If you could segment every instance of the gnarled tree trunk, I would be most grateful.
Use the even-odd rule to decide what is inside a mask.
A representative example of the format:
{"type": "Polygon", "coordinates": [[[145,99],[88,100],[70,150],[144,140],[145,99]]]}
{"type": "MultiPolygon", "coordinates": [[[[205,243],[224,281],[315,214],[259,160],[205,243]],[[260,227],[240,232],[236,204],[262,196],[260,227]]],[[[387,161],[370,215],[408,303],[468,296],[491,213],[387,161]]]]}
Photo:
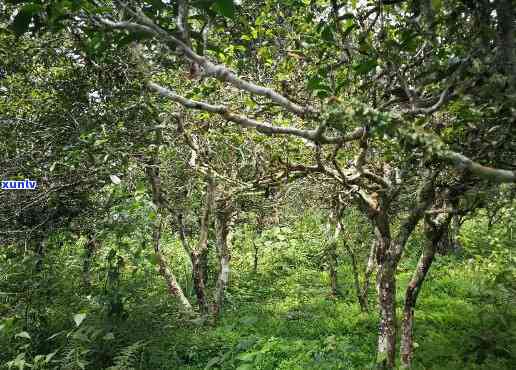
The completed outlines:
{"type": "Polygon", "coordinates": [[[215,187],[211,178],[208,178],[208,182],[206,190],[206,195],[204,208],[202,212],[201,218],[199,238],[195,247],[190,246],[186,238],[186,234],[182,216],[179,214],[177,218],[179,226],[179,233],[181,242],[186,252],[190,258],[192,266],[193,287],[197,298],[197,302],[200,310],[203,314],[207,314],[209,310],[205,284],[205,265],[204,261],[208,250],[208,240],[210,215],[213,208],[215,187]]]}
{"type": "Polygon", "coordinates": [[[390,225],[386,214],[382,211],[373,218],[374,230],[377,244],[376,261],[378,267],[377,280],[377,289],[380,319],[379,325],[377,351],[377,361],[378,367],[388,369],[393,368],[395,363],[396,329],[396,308],[395,304],[396,288],[396,280],[395,278],[397,263],[392,253],[392,242],[390,232],[390,225]]]}
{"type": "Polygon", "coordinates": [[[450,216],[447,214],[440,214],[434,221],[428,215],[425,219],[425,234],[426,238],[424,247],[416,268],[406,290],[403,314],[400,355],[402,367],[408,368],[412,367],[413,349],[413,333],[414,311],[415,306],[419,292],[433,261],[438,248],[439,242],[446,236],[450,221],[450,216]]]}
{"type": "Polygon", "coordinates": [[[395,365],[396,343],[396,273],[397,267],[409,237],[433,199],[433,185],[434,175],[431,175],[422,185],[418,192],[418,199],[406,218],[402,222],[395,238],[391,239],[390,222],[387,211],[390,207],[395,190],[392,194],[376,194],[370,197],[364,194],[362,196],[368,208],[368,214],[373,224],[376,243],[376,261],[378,266],[377,281],[377,290],[380,320],[379,325],[377,356],[376,362],[379,369],[392,369],[395,365]]]}

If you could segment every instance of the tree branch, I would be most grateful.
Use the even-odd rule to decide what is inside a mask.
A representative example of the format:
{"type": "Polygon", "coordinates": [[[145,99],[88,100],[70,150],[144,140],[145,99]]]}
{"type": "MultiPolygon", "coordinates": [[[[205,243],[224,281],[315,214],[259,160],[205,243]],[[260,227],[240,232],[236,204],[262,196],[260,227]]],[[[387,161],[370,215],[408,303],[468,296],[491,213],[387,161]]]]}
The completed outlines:
{"type": "Polygon", "coordinates": [[[276,103],[282,106],[289,111],[299,116],[304,116],[308,113],[316,113],[315,109],[309,106],[303,107],[293,102],[273,89],[257,85],[251,82],[244,81],[232,72],[225,66],[221,64],[214,64],[205,57],[198,54],[194,51],[184,42],[175,37],[157,25],[141,11],[136,12],[127,7],[123,7],[140,23],[126,22],[114,22],[102,17],[94,18],[100,23],[115,29],[124,29],[133,32],[145,32],[162,39],[166,44],[171,45],[182,50],[185,56],[193,62],[201,66],[205,75],[214,77],[224,82],[227,82],[241,90],[246,91],[250,93],[267,97],[276,103]]]}
{"type": "Polygon", "coordinates": [[[451,151],[447,151],[441,156],[445,159],[449,160],[452,164],[460,169],[468,170],[473,174],[490,181],[499,182],[512,183],[516,182],[516,171],[505,170],[484,166],[474,161],[459,153],[451,151]]]}
{"type": "Polygon", "coordinates": [[[153,82],[148,82],[147,85],[150,89],[188,108],[200,110],[221,115],[227,120],[235,123],[244,128],[253,128],[262,133],[268,134],[291,135],[304,138],[308,140],[322,144],[333,144],[343,142],[356,140],[362,137],[364,129],[360,127],[356,129],[348,135],[335,137],[328,137],[322,134],[319,129],[313,130],[305,130],[292,127],[286,127],[274,126],[270,124],[257,121],[248,117],[231,112],[227,106],[221,105],[215,105],[203,102],[192,100],[176,94],[172,91],[153,82]]]}

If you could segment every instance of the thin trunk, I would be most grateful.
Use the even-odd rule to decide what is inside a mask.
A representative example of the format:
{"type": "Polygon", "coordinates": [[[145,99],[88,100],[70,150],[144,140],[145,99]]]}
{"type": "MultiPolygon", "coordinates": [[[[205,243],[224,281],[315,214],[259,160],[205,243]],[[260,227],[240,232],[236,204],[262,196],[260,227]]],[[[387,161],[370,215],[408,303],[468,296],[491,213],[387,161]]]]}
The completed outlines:
{"type": "MultiPolygon", "coordinates": [[[[253,274],[257,274],[258,270],[259,256],[259,246],[256,242],[256,238],[253,238],[253,253],[254,251],[253,260],[253,274]]],[[[265,229],[264,220],[264,215],[260,214],[257,220],[257,237],[261,237],[264,227],[265,229]]]]}
{"type": "Polygon", "coordinates": [[[230,258],[231,258],[229,245],[231,238],[230,226],[229,224],[232,212],[230,207],[224,203],[223,203],[216,216],[217,249],[219,260],[219,272],[214,297],[213,314],[214,318],[218,318],[223,305],[225,292],[229,281],[230,265],[230,258]]]}
{"type": "Polygon", "coordinates": [[[161,189],[161,181],[159,175],[159,166],[147,167],[147,173],[151,186],[153,199],[153,203],[157,206],[156,219],[154,223],[153,238],[155,256],[158,264],[160,274],[164,279],[171,295],[178,298],[183,307],[188,311],[192,311],[192,307],[180,286],[175,276],[169,268],[161,252],[160,244],[161,240],[162,220],[162,214],[164,207],[164,201],[161,189]]]}
{"type": "Polygon", "coordinates": [[[516,48],[514,35],[515,25],[514,5],[513,0],[496,0],[496,6],[498,21],[498,45],[500,62],[504,73],[513,83],[515,79],[516,69],[516,48]]]}
{"type": "Polygon", "coordinates": [[[411,368],[413,353],[413,331],[414,309],[419,291],[426,276],[427,272],[433,261],[436,252],[435,247],[431,241],[427,241],[426,245],[422,253],[415,271],[410,282],[409,283],[406,290],[402,324],[401,343],[401,347],[400,351],[402,367],[411,368]]]}
{"type": "Polygon", "coordinates": [[[373,241],[370,249],[366,269],[364,275],[364,280],[360,296],[361,307],[363,312],[368,312],[369,310],[368,297],[369,293],[370,283],[371,277],[376,267],[375,257],[376,253],[376,241],[373,241]]]}
{"type": "Polygon", "coordinates": [[[331,293],[332,297],[337,297],[339,293],[338,292],[337,264],[336,242],[332,242],[328,251],[328,259],[330,283],[331,289],[331,293]]]}
{"type": "Polygon", "coordinates": [[[192,307],[190,303],[184,294],[174,274],[169,269],[160,249],[161,231],[162,224],[160,216],[158,214],[154,228],[153,236],[154,248],[155,255],[158,265],[160,274],[164,279],[166,283],[168,290],[172,296],[176,296],[186,311],[192,311],[192,307]]]}
{"type": "Polygon", "coordinates": [[[176,215],[179,226],[179,234],[181,243],[190,258],[192,266],[192,271],[193,287],[197,298],[197,302],[200,310],[203,314],[207,314],[209,310],[205,284],[206,278],[206,273],[205,269],[208,250],[208,240],[210,216],[213,206],[215,189],[212,179],[208,177],[208,182],[206,190],[204,207],[201,216],[199,238],[196,246],[192,248],[186,238],[185,226],[183,220],[183,216],[180,214],[176,215]]]}
{"type": "Polygon", "coordinates": [[[45,255],[45,241],[43,240],[38,240],[36,246],[36,255],[37,253],[35,268],[36,272],[41,272],[43,268],[43,262],[45,255]]]}
{"type": "Polygon", "coordinates": [[[209,254],[209,243],[207,248],[202,252],[200,256],[201,264],[203,272],[204,284],[206,286],[208,285],[209,277],[210,277],[209,270],[209,262],[208,258],[209,254]]]}
{"type": "Polygon", "coordinates": [[[350,257],[351,261],[352,270],[354,281],[354,286],[358,301],[362,312],[366,311],[368,309],[364,308],[364,303],[362,299],[360,284],[359,274],[358,267],[355,254],[351,248],[349,246],[346,241],[344,241],[344,245],[350,257]]]}
{"type": "Polygon", "coordinates": [[[359,271],[357,260],[355,254],[350,247],[349,248],[345,242],[345,246],[350,256],[354,281],[354,285],[357,297],[358,302],[360,306],[361,312],[369,312],[368,298],[368,294],[370,285],[370,279],[373,272],[375,268],[375,264],[376,242],[373,242],[370,249],[364,277],[363,285],[360,284],[359,271]]]}
{"type": "Polygon", "coordinates": [[[444,237],[450,221],[449,217],[445,216],[444,222],[438,223],[439,220],[434,221],[427,218],[425,225],[425,230],[426,238],[425,245],[415,270],[406,290],[403,314],[401,340],[401,351],[400,349],[401,363],[403,368],[411,368],[413,355],[413,332],[414,310],[418,295],[428,272],[434,259],[440,240],[444,237]]]}

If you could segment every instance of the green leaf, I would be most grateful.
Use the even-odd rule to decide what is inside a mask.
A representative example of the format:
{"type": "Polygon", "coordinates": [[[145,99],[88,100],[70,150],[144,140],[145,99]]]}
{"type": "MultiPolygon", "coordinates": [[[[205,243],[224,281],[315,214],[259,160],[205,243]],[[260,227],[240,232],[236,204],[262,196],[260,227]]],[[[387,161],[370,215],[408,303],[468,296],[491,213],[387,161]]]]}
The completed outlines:
{"type": "Polygon", "coordinates": [[[59,331],[61,332],[58,332],[52,335],[48,338],[47,337],[47,341],[49,341],[64,333],[64,331],[59,331]]]}
{"type": "Polygon", "coordinates": [[[214,365],[220,364],[219,363],[221,360],[221,358],[217,356],[218,357],[214,357],[209,360],[205,367],[205,370],[207,369],[211,369],[214,365]]]}
{"type": "Polygon", "coordinates": [[[79,327],[86,317],[86,314],[82,313],[78,314],[75,314],[73,318],[75,323],[77,327],[79,327]]]}
{"type": "Polygon", "coordinates": [[[330,42],[334,42],[333,28],[332,25],[328,25],[322,29],[321,36],[323,39],[324,40],[330,42]]]}
{"type": "Polygon", "coordinates": [[[120,184],[121,182],[120,178],[115,175],[110,175],[110,178],[112,182],[116,185],[120,184]]]}
{"type": "Polygon", "coordinates": [[[251,352],[249,353],[245,353],[239,354],[236,358],[241,361],[244,362],[253,362],[257,354],[256,352],[251,352]]]}
{"type": "Polygon", "coordinates": [[[22,35],[27,31],[32,20],[32,17],[42,9],[42,6],[38,4],[27,4],[21,8],[9,26],[14,32],[18,37],[22,35]]]}
{"type": "Polygon", "coordinates": [[[431,0],[432,6],[434,10],[438,10],[440,9],[442,4],[442,0],[431,0]]]}
{"type": "Polygon", "coordinates": [[[157,10],[163,9],[166,5],[160,0],[151,0],[152,7],[157,10]]]}
{"type": "Polygon", "coordinates": [[[214,9],[220,14],[225,17],[232,18],[236,17],[235,16],[235,8],[233,0],[216,0],[214,6],[215,4],[214,9]]]}
{"type": "Polygon", "coordinates": [[[103,336],[102,339],[107,341],[112,340],[116,339],[115,338],[114,334],[111,332],[109,332],[103,336]]]}
{"type": "Polygon", "coordinates": [[[58,351],[50,353],[45,356],[45,363],[49,363],[56,354],[57,352],[58,351]]]}
{"type": "Polygon", "coordinates": [[[24,338],[30,340],[31,338],[31,337],[28,332],[24,331],[21,332],[15,335],[15,337],[24,338]]]}
{"type": "Polygon", "coordinates": [[[376,59],[370,59],[361,63],[355,64],[353,67],[354,70],[360,74],[365,74],[369,72],[375,68],[378,64],[376,59]]]}
{"type": "Polygon", "coordinates": [[[153,265],[158,265],[158,259],[156,255],[152,254],[147,257],[148,261],[153,265]]]}
{"type": "Polygon", "coordinates": [[[247,363],[245,363],[243,364],[239,366],[238,366],[237,370],[251,370],[256,368],[251,364],[247,363]]]}
{"type": "Polygon", "coordinates": [[[313,91],[319,88],[322,84],[322,79],[319,75],[315,75],[308,81],[307,88],[312,91],[313,91]]]}
{"type": "Polygon", "coordinates": [[[135,189],[135,193],[138,194],[145,194],[146,190],[146,186],[145,183],[141,182],[139,182],[136,187],[135,189]]]}

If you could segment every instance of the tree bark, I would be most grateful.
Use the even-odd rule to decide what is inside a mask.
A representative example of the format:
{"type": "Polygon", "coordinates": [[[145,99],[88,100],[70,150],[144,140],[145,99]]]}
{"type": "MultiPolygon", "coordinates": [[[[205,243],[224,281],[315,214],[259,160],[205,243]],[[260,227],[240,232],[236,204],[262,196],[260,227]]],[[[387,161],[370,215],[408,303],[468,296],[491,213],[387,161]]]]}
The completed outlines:
{"type": "Polygon", "coordinates": [[[164,202],[161,190],[161,181],[159,175],[159,168],[156,166],[147,168],[147,174],[151,185],[153,201],[157,208],[156,213],[156,218],[154,223],[153,238],[155,256],[157,261],[160,275],[163,277],[166,283],[168,290],[172,296],[176,297],[187,311],[192,311],[192,307],[185,295],[172,271],[168,268],[165,260],[161,252],[160,244],[161,240],[162,218],[162,214],[164,207],[164,202]]]}
{"type": "Polygon", "coordinates": [[[367,264],[366,269],[364,275],[364,280],[361,292],[360,293],[360,297],[359,301],[361,305],[362,312],[369,312],[369,304],[368,299],[369,291],[371,276],[374,271],[376,267],[375,254],[376,256],[376,241],[373,241],[369,252],[367,264]]]}
{"type": "Polygon", "coordinates": [[[393,258],[391,244],[390,226],[387,215],[381,210],[373,219],[374,231],[376,238],[377,247],[376,256],[376,262],[378,266],[377,281],[377,289],[380,319],[379,326],[377,350],[377,362],[378,368],[385,369],[394,369],[395,361],[396,329],[396,312],[395,299],[396,293],[395,276],[397,264],[395,259],[393,258]]]}
{"type": "Polygon", "coordinates": [[[177,297],[183,307],[187,311],[192,311],[192,307],[178,283],[176,278],[174,274],[170,271],[164,258],[161,252],[160,244],[162,223],[160,215],[158,215],[155,223],[153,236],[154,248],[155,255],[158,265],[160,274],[165,281],[169,292],[173,296],[177,297]]]}
{"type": "Polygon", "coordinates": [[[512,0],[496,0],[496,6],[498,21],[498,31],[499,39],[498,43],[500,56],[499,57],[503,72],[514,82],[516,71],[516,48],[514,35],[515,25],[514,4],[512,0]]]}
{"type": "Polygon", "coordinates": [[[205,275],[203,259],[200,253],[196,250],[192,250],[189,254],[192,266],[192,271],[193,287],[196,295],[197,301],[200,311],[205,315],[208,311],[208,305],[206,296],[205,291],[206,291],[205,282],[205,275]]]}
{"type": "Polygon", "coordinates": [[[403,314],[401,340],[401,351],[400,349],[401,364],[403,368],[411,368],[413,355],[413,332],[414,310],[418,295],[436,254],[440,240],[445,237],[450,221],[449,215],[441,216],[432,221],[430,217],[426,217],[425,228],[425,234],[426,238],[424,248],[422,252],[416,268],[406,290],[403,314]]]}
{"type": "Polygon", "coordinates": [[[328,257],[329,273],[331,292],[331,297],[337,297],[339,293],[338,288],[337,263],[336,242],[332,242],[328,251],[328,257]]]}
{"type": "Polygon", "coordinates": [[[232,208],[224,201],[222,201],[216,214],[216,218],[215,222],[216,226],[217,242],[217,249],[219,260],[219,270],[214,297],[214,303],[212,312],[215,319],[219,316],[224,300],[225,292],[229,281],[230,265],[230,261],[231,257],[229,245],[231,240],[230,221],[232,214],[232,208]]]}
{"type": "Polygon", "coordinates": [[[368,214],[373,224],[376,243],[376,261],[378,266],[377,281],[377,289],[380,317],[376,366],[381,369],[391,369],[395,368],[396,338],[396,270],[408,239],[426,210],[430,205],[434,196],[434,186],[433,182],[435,174],[431,174],[422,184],[418,192],[418,197],[407,217],[402,221],[398,232],[394,240],[391,238],[390,223],[387,211],[390,207],[392,195],[377,195],[373,197],[363,197],[368,207],[368,214]]]}
{"type": "Polygon", "coordinates": [[[190,246],[186,238],[185,228],[182,215],[180,214],[176,217],[179,225],[179,232],[180,240],[186,252],[190,258],[192,266],[192,271],[193,287],[197,298],[197,302],[200,310],[203,314],[207,314],[209,310],[205,284],[205,260],[208,249],[208,240],[210,217],[213,208],[215,187],[211,178],[208,178],[205,197],[205,202],[201,216],[199,237],[195,247],[190,246]]]}

